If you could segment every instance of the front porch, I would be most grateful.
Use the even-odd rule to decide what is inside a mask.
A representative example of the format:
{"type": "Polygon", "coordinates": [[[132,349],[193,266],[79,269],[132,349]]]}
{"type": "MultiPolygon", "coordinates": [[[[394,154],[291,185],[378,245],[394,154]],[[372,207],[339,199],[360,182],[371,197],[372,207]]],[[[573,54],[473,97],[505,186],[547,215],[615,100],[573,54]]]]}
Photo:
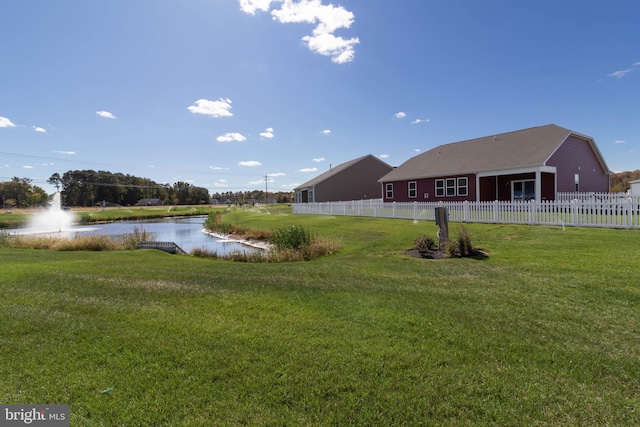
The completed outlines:
{"type": "Polygon", "coordinates": [[[528,201],[532,200],[539,201],[548,201],[555,200],[557,190],[556,167],[541,167],[528,170],[524,169],[495,172],[480,173],[476,174],[476,187],[478,190],[476,194],[476,201],[528,201]]]}

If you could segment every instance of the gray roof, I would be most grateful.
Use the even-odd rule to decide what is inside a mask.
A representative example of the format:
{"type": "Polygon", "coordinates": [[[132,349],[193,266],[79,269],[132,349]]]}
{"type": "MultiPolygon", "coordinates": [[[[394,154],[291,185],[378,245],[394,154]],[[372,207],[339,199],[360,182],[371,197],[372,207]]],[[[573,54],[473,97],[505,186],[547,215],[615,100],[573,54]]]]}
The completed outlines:
{"type": "Polygon", "coordinates": [[[304,183],[294,188],[294,191],[314,186],[333,176],[366,159],[370,157],[390,167],[390,166],[383,161],[370,154],[350,161],[348,161],[333,167],[327,171],[304,183]]]}
{"type": "Polygon", "coordinates": [[[467,174],[479,172],[496,171],[516,168],[544,166],[546,162],[570,135],[589,141],[604,169],[608,171],[603,159],[592,138],[577,133],[553,124],[541,126],[442,145],[425,152],[410,159],[383,177],[379,181],[384,182],[410,179],[467,174]]]}

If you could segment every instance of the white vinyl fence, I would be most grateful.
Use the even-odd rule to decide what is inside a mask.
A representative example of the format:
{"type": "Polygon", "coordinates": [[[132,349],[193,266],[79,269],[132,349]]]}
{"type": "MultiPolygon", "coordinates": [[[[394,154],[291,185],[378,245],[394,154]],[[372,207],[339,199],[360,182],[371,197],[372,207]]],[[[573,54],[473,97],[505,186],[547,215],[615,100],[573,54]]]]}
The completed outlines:
{"type": "MultiPolygon", "coordinates": [[[[640,228],[640,196],[617,195],[606,193],[599,194],[589,193],[591,196],[569,198],[559,197],[559,200],[538,202],[533,201],[517,202],[504,201],[484,202],[430,202],[384,203],[379,200],[370,200],[346,202],[302,203],[293,204],[292,210],[294,214],[307,214],[341,216],[355,216],[435,221],[435,207],[448,207],[449,221],[458,222],[472,222],[572,226],[624,228],[640,228]]],[[[575,196],[579,193],[566,193],[575,196]]]]}

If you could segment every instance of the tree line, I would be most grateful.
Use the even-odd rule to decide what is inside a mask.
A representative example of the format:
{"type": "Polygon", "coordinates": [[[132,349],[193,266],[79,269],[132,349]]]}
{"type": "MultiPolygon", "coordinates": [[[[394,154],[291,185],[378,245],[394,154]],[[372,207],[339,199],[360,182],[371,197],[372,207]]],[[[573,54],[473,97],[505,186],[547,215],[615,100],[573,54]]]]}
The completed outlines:
{"type": "MultiPolygon", "coordinates": [[[[227,204],[289,203],[292,198],[289,192],[266,193],[259,190],[239,192],[227,192],[210,194],[208,190],[180,180],[172,185],[155,182],[150,179],[127,174],[88,170],[71,170],[61,174],[55,173],[46,181],[61,192],[64,205],[69,206],[134,206],[144,199],[158,199],[163,205],[197,205],[215,203],[227,204]]],[[[33,184],[31,179],[14,177],[11,181],[0,182],[0,203],[3,208],[10,207],[24,208],[48,206],[50,196],[40,187],[33,184]]]]}

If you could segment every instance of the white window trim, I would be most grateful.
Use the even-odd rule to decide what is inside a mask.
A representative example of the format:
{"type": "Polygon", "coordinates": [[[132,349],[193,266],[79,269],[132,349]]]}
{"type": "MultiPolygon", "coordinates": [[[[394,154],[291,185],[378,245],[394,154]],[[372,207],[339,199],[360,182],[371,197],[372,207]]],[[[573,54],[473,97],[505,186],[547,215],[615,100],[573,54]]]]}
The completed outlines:
{"type": "Polygon", "coordinates": [[[467,176],[463,177],[449,177],[440,179],[436,179],[434,184],[435,188],[434,195],[435,193],[435,197],[457,197],[455,196],[467,197],[469,194],[469,180],[467,176]],[[460,192],[461,187],[466,189],[464,194],[460,192]],[[448,194],[448,189],[453,189],[453,194],[448,194]],[[459,184],[462,179],[467,185],[461,185],[459,184]],[[452,179],[454,184],[451,186],[448,185],[452,179]],[[440,187],[437,185],[440,184],[440,187]]]}
{"type": "Polygon", "coordinates": [[[446,194],[445,189],[445,180],[443,179],[439,179],[435,180],[435,191],[434,193],[436,197],[445,197],[446,194]],[[438,183],[441,183],[441,187],[438,187],[438,183]]]}
{"type": "Polygon", "coordinates": [[[457,178],[456,179],[456,194],[459,196],[468,196],[468,178],[466,177],[459,177],[457,178]],[[463,195],[460,191],[461,188],[465,188],[465,192],[463,195]],[[460,185],[460,180],[464,180],[465,184],[466,185],[460,185]]]}
{"type": "Polygon", "coordinates": [[[408,183],[408,198],[417,198],[418,191],[417,190],[417,181],[411,181],[409,182],[408,183]],[[414,186],[413,190],[411,188],[412,183],[414,186]],[[413,192],[413,196],[410,194],[412,194],[412,190],[413,192]]]}

